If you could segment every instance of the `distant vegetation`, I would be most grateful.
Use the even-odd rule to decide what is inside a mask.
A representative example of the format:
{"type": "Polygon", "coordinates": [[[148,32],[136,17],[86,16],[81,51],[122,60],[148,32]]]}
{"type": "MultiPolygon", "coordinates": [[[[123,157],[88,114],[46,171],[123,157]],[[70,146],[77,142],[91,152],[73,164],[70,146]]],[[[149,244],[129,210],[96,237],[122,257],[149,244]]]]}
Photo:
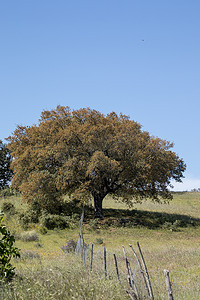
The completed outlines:
{"type": "Polygon", "coordinates": [[[10,152],[6,145],[0,139],[0,190],[5,188],[10,182],[12,175],[12,171],[10,167],[11,161],[11,157],[10,152]]]}
{"type": "Polygon", "coordinates": [[[190,190],[192,191],[190,192],[200,192],[200,188],[194,188],[190,190]]]}

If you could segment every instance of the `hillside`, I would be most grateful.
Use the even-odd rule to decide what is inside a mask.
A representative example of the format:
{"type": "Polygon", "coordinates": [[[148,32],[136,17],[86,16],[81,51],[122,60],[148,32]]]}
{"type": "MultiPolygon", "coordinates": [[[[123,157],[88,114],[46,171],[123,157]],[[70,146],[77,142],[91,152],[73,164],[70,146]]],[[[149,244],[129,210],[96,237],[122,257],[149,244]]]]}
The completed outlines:
{"type": "MultiPolygon", "coordinates": [[[[74,219],[70,219],[70,227],[62,230],[58,229],[44,231],[41,224],[30,224],[25,231],[22,227],[17,216],[28,208],[22,203],[20,197],[13,196],[6,199],[0,198],[1,208],[4,202],[14,203],[16,214],[6,214],[5,222],[16,238],[16,246],[21,249],[21,259],[13,262],[16,267],[16,272],[19,276],[14,281],[14,288],[3,290],[8,300],[18,295],[23,299],[64,299],[68,295],[67,299],[107,299],[106,294],[111,299],[126,299],[130,298],[123,292],[123,298],[121,286],[117,282],[114,270],[113,253],[117,254],[120,260],[119,264],[123,269],[123,256],[122,245],[126,247],[127,255],[132,259],[131,251],[128,245],[132,244],[137,252],[136,242],[139,241],[147,264],[155,295],[155,299],[167,299],[163,270],[168,269],[173,283],[174,299],[198,299],[200,284],[200,267],[197,263],[200,255],[200,193],[185,193],[174,193],[174,199],[168,204],[151,203],[148,200],[129,209],[122,203],[116,203],[110,198],[105,199],[104,206],[105,219],[97,222],[92,216],[92,212],[89,208],[84,221],[83,230],[84,240],[89,245],[94,244],[95,261],[94,259],[95,271],[92,275],[84,269],[78,257],[72,253],[66,254],[62,251],[61,247],[71,240],[78,241],[78,226],[80,215],[76,213],[74,219]],[[108,252],[108,273],[111,272],[110,279],[105,282],[102,278],[103,264],[102,259],[104,246],[108,252]],[[101,279],[101,287],[96,283],[101,279]],[[32,276],[36,271],[38,278],[32,276]],[[66,284],[67,280],[73,288],[66,284]],[[80,279],[77,283],[77,275],[80,279]],[[27,290],[31,291],[30,296],[27,290]]],[[[90,264],[90,252],[88,252],[87,266],[90,264]]]]}

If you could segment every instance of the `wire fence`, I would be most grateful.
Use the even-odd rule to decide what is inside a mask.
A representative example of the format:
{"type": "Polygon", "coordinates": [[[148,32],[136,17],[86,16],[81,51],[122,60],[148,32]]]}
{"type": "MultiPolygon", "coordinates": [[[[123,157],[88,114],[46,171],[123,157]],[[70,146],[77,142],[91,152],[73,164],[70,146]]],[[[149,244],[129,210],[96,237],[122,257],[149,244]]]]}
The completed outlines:
{"type": "Polygon", "coordinates": [[[84,211],[83,211],[80,222],[79,231],[79,236],[76,248],[76,253],[81,255],[81,258],[85,266],[92,272],[94,272],[101,278],[116,280],[122,285],[124,290],[131,299],[138,300],[146,299],[167,300],[187,300],[185,299],[194,300],[200,299],[200,282],[194,278],[190,278],[185,270],[181,271],[174,271],[169,275],[169,270],[160,270],[151,268],[150,275],[148,272],[145,260],[139,242],[137,242],[136,249],[131,245],[122,246],[122,250],[115,253],[107,250],[106,247],[98,246],[93,244],[89,246],[85,244],[82,232],[83,221],[84,217],[84,211]]]}
{"type": "Polygon", "coordinates": [[[101,277],[103,276],[110,279],[116,277],[122,286],[123,285],[124,289],[131,299],[154,299],[153,293],[149,276],[143,255],[139,243],[137,243],[138,248],[140,256],[140,260],[138,257],[131,244],[129,246],[132,252],[132,257],[128,256],[126,250],[124,246],[122,246],[123,251],[123,255],[109,252],[104,246],[103,253],[98,249],[94,251],[94,244],[91,245],[91,249],[84,241],[82,230],[84,215],[84,208],[80,220],[79,229],[79,235],[77,244],[75,249],[76,254],[80,254],[84,265],[90,269],[90,271],[95,271],[101,277]],[[87,254],[90,252],[90,255],[87,254]]]}
{"type": "MultiPolygon", "coordinates": [[[[173,270],[169,275],[169,280],[173,294],[171,298],[169,295],[164,274],[164,270],[153,269],[151,265],[149,273],[150,284],[153,292],[153,296],[149,293],[145,278],[144,277],[144,272],[143,268],[141,269],[136,259],[129,246],[124,247],[126,252],[127,259],[124,256],[123,249],[115,253],[109,251],[104,247],[92,244],[87,253],[85,260],[85,267],[90,271],[95,273],[100,278],[108,280],[116,280],[122,285],[125,292],[134,299],[142,299],[171,300],[173,299],[178,300],[195,300],[200,299],[200,283],[197,279],[186,272],[186,270],[180,271],[173,270]],[[128,268],[127,265],[127,261],[128,259],[128,268]]],[[[139,251],[137,251],[137,255],[139,256],[139,251]]]]}

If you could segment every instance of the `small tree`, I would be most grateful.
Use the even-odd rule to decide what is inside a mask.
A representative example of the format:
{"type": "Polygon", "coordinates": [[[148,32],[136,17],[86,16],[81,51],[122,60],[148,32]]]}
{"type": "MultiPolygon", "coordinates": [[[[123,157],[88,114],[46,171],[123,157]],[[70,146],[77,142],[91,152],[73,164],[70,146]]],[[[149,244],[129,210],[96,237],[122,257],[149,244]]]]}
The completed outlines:
{"type": "Polygon", "coordinates": [[[68,194],[80,200],[86,201],[93,197],[96,217],[103,217],[102,203],[105,196],[111,194],[116,199],[120,199],[129,204],[147,197],[155,200],[162,199],[171,199],[172,195],[168,189],[172,178],[180,183],[185,167],[183,160],[170,150],[174,146],[170,142],[150,136],[148,132],[141,130],[141,125],[123,115],[118,116],[114,112],[105,116],[99,112],[88,108],[70,111],[69,107],[58,106],[55,110],[43,112],[38,125],[30,126],[18,126],[13,135],[9,139],[9,148],[13,157],[12,167],[14,172],[12,186],[20,190],[24,198],[30,201],[38,201],[45,207],[55,208],[62,195],[68,194]]]}
{"type": "Polygon", "coordinates": [[[11,179],[12,175],[12,172],[10,168],[11,158],[10,152],[9,151],[5,144],[4,145],[0,139],[0,189],[2,189],[6,187],[11,179]]]}
{"type": "Polygon", "coordinates": [[[12,257],[20,257],[19,249],[15,247],[14,246],[15,239],[13,235],[10,234],[9,230],[7,230],[6,226],[2,224],[2,222],[4,218],[2,214],[0,216],[0,279],[11,280],[12,278],[15,274],[14,270],[15,268],[11,265],[11,261],[10,263],[12,257]]]}

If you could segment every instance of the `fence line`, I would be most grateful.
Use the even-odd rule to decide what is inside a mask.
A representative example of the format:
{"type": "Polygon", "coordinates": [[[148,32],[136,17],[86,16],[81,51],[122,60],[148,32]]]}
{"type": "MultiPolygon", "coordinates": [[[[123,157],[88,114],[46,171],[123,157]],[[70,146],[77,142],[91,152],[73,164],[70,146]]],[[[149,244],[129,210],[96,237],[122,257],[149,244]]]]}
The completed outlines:
{"type": "MultiPolygon", "coordinates": [[[[83,210],[79,226],[79,235],[76,249],[76,253],[80,255],[85,267],[89,267],[91,272],[97,272],[101,277],[106,279],[115,278],[122,286],[131,299],[138,300],[145,299],[154,300],[154,296],[153,289],[159,289],[159,294],[157,291],[156,299],[166,299],[166,289],[167,291],[169,300],[173,300],[173,292],[178,293],[177,292],[180,284],[178,280],[177,284],[173,283],[173,291],[172,290],[172,282],[169,278],[169,271],[165,270],[162,282],[155,282],[155,274],[161,273],[160,272],[151,270],[151,277],[154,275],[153,286],[152,285],[143,254],[139,242],[137,242],[137,246],[139,254],[138,256],[132,245],[128,244],[131,250],[132,256],[126,252],[125,247],[122,245],[123,255],[109,252],[105,247],[100,251],[92,244],[90,248],[84,241],[82,230],[84,215],[84,208],[83,210]],[[163,291],[163,285],[166,285],[164,293],[163,291]]],[[[195,284],[194,292],[195,296],[200,290],[200,286],[195,284]]],[[[189,292],[180,288],[180,294],[183,295],[189,292]]],[[[174,274],[182,272],[173,271],[173,278],[174,274]]],[[[157,279],[161,276],[159,274],[157,279]]]]}
{"type": "MultiPolygon", "coordinates": [[[[124,245],[122,248],[124,255],[120,254],[113,253],[107,250],[106,247],[100,250],[92,244],[89,252],[88,253],[89,246],[85,244],[81,233],[82,229],[82,222],[80,222],[79,242],[76,248],[76,253],[80,255],[84,265],[90,269],[90,271],[99,273],[99,277],[104,277],[105,279],[116,278],[116,280],[120,282],[124,289],[131,299],[137,300],[144,299],[153,299],[147,287],[147,279],[144,279],[144,272],[141,266],[141,263],[138,256],[127,254],[124,245]],[[90,253],[90,255],[87,254],[90,253]]],[[[132,253],[135,253],[132,246],[131,245],[132,253]]],[[[147,267],[146,270],[147,273],[147,267]]]]}

